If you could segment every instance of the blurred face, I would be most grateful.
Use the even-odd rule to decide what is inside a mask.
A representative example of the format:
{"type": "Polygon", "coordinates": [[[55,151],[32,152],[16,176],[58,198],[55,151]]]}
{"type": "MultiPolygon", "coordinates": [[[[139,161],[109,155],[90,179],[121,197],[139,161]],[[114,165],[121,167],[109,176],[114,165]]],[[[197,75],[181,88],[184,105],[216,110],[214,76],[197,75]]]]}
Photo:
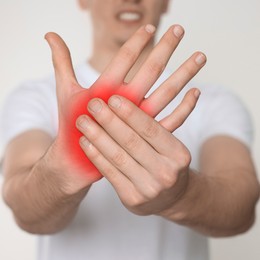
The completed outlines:
{"type": "Polygon", "coordinates": [[[83,9],[89,10],[92,19],[94,36],[96,41],[102,41],[103,44],[107,42],[111,41],[115,42],[120,45],[124,43],[141,25],[146,24],[152,24],[157,27],[159,23],[161,15],[167,10],[168,0],[79,0],[81,5],[83,9]]]}

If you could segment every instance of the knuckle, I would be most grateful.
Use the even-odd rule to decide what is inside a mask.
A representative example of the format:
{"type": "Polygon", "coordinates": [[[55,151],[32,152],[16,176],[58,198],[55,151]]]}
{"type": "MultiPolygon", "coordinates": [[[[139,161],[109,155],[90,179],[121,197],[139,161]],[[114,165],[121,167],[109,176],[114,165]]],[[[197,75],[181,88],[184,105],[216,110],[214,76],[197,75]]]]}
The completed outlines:
{"type": "Polygon", "coordinates": [[[94,163],[94,162],[98,162],[101,158],[101,154],[99,153],[97,149],[96,149],[92,146],[90,146],[90,150],[89,148],[87,153],[85,152],[89,160],[94,163]]]}
{"type": "Polygon", "coordinates": [[[91,141],[92,142],[96,142],[102,134],[102,131],[98,128],[95,127],[94,129],[90,129],[92,130],[88,132],[88,136],[91,141]]]}
{"type": "Polygon", "coordinates": [[[172,121],[172,125],[175,127],[172,129],[176,129],[178,128],[185,122],[186,118],[186,114],[182,114],[178,115],[176,117],[176,114],[174,119],[173,120],[175,121],[172,121]]]}
{"type": "Polygon", "coordinates": [[[190,152],[186,149],[181,153],[179,154],[181,154],[178,160],[179,162],[179,164],[182,169],[185,168],[190,165],[191,161],[191,156],[190,152]]]}
{"type": "Polygon", "coordinates": [[[150,61],[148,64],[148,69],[152,74],[159,75],[161,74],[165,67],[165,64],[162,63],[157,60],[158,61],[150,61]]]}
{"type": "Polygon", "coordinates": [[[135,61],[137,58],[137,53],[134,52],[129,46],[125,45],[121,48],[120,53],[120,55],[121,59],[125,61],[126,60],[130,61],[131,63],[135,62],[135,61]]]}
{"type": "Polygon", "coordinates": [[[100,172],[102,172],[104,176],[108,176],[108,177],[111,182],[115,182],[116,181],[118,177],[118,173],[117,170],[112,167],[107,166],[106,168],[102,169],[102,171],[100,172]]]}
{"type": "Polygon", "coordinates": [[[123,114],[121,114],[123,118],[128,119],[132,117],[135,113],[135,111],[132,105],[128,102],[127,103],[125,102],[123,107],[122,108],[120,112],[123,114]]]}
{"type": "Polygon", "coordinates": [[[155,184],[146,185],[145,190],[143,192],[145,198],[149,201],[150,201],[156,198],[160,195],[161,191],[161,186],[157,184],[153,183],[155,184]]]}
{"type": "Polygon", "coordinates": [[[164,88],[162,88],[162,96],[168,99],[170,99],[174,97],[176,97],[179,92],[180,86],[179,87],[178,83],[174,83],[174,85],[170,82],[166,84],[164,88]]]}
{"type": "Polygon", "coordinates": [[[144,126],[143,135],[148,138],[154,138],[159,135],[159,131],[160,131],[159,127],[156,123],[155,121],[151,121],[149,122],[144,126]]]}
{"type": "Polygon", "coordinates": [[[127,198],[126,196],[124,204],[128,207],[127,208],[133,209],[131,210],[138,208],[142,205],[143,205],[144,201],[143,195],[142,197],[139,193],[135,192],[136,193],[131,192],[133,193],[128,193],[127,198]]]}
{"type": "Polygon", "coordinates": [[[126,149],[130,150],[134,150],[135,149],[139,146],[140,139],[138,138],[137,134],[133,133],[131,133],[124,143],[123,145],[126,149]]]}
{"type": "Polygon", "coordinates": [[[115,165],[115,166],[119,167],[126,164],[127,162],[127,158],[126,153],[125,153],[121,151],[118,151],[114,153],[111,159],[112,161],[115,165]]]}
{"type": "Polygon", "coordinates": [[[97,117],[96,119],[100,125],[101,124],[102,126],[106,126],[110,124],[114,121],[115,117],[115,115],[106,107],[104,110],[103,114],[102,112],[101,114],[98,119],[97,117]]]}
{"type": "Polygon", "coordinates": [[[177,178],[176,174],[171,173],[171,174],[168,173],[167,175],[166,173],[162,175],[162,185],[164,188],[165,189],[169,189],[175,186],[176,182],[177,182],[177,178]]]}
{"type": "Polygon", "coordinates": [[[159,181],[161,185],[164,189],[168,189],[172,188],[175,184],[177,180],[177,177],[176,172],[173,167],[169,167],[169,166],[167,167],[162,167],[162,169],[159,173],[159,181]]]}

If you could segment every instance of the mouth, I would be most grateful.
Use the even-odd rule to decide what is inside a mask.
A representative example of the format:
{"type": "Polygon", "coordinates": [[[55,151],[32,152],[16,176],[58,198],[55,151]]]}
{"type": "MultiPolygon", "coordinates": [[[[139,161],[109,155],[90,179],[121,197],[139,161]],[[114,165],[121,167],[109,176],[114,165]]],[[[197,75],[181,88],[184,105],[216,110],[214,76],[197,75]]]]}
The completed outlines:
{"type": "Polygon", "coordinates": [[[132,11],[122,11],[124,12],[120,12],[117,16],[118,20],[122,22],[130,23],[139,22],[142,18],[142,17],[141,13],[132,11]]]}

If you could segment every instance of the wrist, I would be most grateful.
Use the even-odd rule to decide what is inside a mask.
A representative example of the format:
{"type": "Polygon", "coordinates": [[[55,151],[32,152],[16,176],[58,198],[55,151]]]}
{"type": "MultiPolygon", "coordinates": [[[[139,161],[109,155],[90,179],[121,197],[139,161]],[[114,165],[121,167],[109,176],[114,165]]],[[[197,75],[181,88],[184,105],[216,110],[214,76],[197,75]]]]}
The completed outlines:
{"type": "Polygon", "coordinates": [[[46,175],[56,183],[65,197],[81,193],[87,192],[91,185],[91,183],[86,182],[85,177],[80,170],[75,167],[73,167],[68,159],[61,150],[57,144],[55,140],[49,148],[46,153],[42,158],[39,167],[43,167],[46,175]]]}

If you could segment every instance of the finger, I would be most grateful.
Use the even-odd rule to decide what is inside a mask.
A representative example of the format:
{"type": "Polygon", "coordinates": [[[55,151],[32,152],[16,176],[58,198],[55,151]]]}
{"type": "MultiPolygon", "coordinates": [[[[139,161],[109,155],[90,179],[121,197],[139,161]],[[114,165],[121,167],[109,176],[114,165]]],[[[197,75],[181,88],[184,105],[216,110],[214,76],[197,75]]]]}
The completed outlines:
{"type": "Polygon", "coordinates": [[[102,128],[95,122],[89,117],[84,115],[79,117],[77,121],[77,126],[80,132],[88,139],[91,144],[93,144],[96,149],[108,161],[116,168],[117,168],[119,172],[131,181],[132,183],[143,182],[149,177],[145,169],[139,164],[123,149],[105,132],[103,128],[102,128]]]}
{"type": "Polygon", "coordinates": [[[120,173],[118,169],[109,162],[88,139],[84,136],[82,136],[79,141],[79,143],[82,149],[88,158],[95,166],[98,170],[112,185],[116,187],[121,185],[130,185],[130,180],[120,173]]]}
{"type": "Polygon", "coordinates": [[[136,172],[132,175],[136,178],[132,179],[133,178],[129,179],[102,154],[85,136],[80,138],[80,145],[84,152],[92,163],[93,163],[98,170],[112,185],[115,189],[121,200],[121,201],[127,205],[133,205],[141,202],[145,202],[155,196],[158,192],[159,187],[157,181],[149,175],[145,177],[141,172],[136,172]]]}
{"type": "Polygon", "coordinates": [[[200,70],[204,66],[206,62],[206,56],[200,52],[196,52],[184,63],[158,88],[146,99],[141,103],[140,107],[145,111],[151,116],[154,117],[166,107],[179,93],[185,86],[200,70]]]}
{"type": "Polygon", "coordinates": [[[111,108],[118,117],[127,124],[154,148],[159,154],[167,156],[172,157],[171,150],[172,152],[172,148],[178,146],[177,141],[173,136],[173,135],[160,125],[160,124],[138,107],[127,99],[121,96],[113,96],[109,99],[108,103],[111,108]]]}
{"type": "Polygon", "coordinates": [[[179,25],[175,25],[171,27],[164,35],[157,45],[155,47],[141,68],[137,73],[131,82],[129,83],[130,87],[130,91],[134,93],[138,93],[138,97],[140,101],[142,100],[145,95],[156,81],[161,74],[165,68],[172,54],[177,47],[184,34],[184,29],[179,25]]]}
{"type": "Polygon", "coordinates": [[[160,169],[157,169],[158,165],[158,153],[144,140],[130,127],[111,111],[107,105],[101,100],[97,99],[93,99],[88,103],[88,107],[89,111],[93,116],[98,123],[125,151],[149,172],[156,172],[160,169]],[[99,107],[98,111],[94,111],[92,108],[98,105],[99,107]]]}
{"type": "Polygon", "coordinates": [[[148,25],[140,27],[135,34],[121,47],[118,53],[105,70],[100,77],[97,82],[99,84],[95,84],[94,89],[101,83],[101,85],[106,84],[104,85],[109,85],[109,88],[114,89],[119,87],[117,86],[121,86],[125,79],[132,66],[133,66],[143,50],[153,36],[156,28],[152,25],[148,24],[148,25]]]}
{"type": "Polygon", "coordinates": [[[170,132],[172,132],[179,128],[185,121],[194,109],[196,105],[200,95],[200,91],[197,89],[190,89],[186,94],[182,101],[171,114],[159,121],[160,124],[166,129],[170,132]]]}
{"type": "Polygon", "coordinates": [[[69,50],[67,46],[60,36],[58,34],[51,32],[50,32],[45,35],[45,39],[46,39],[50,47],[52,52],[52,56],[55,73],[56,81],[58,89],[58,90],[62,89],[62,93],[67,92],[77,85],[78,85],[72,64],[72,62],[69,50]]]}

